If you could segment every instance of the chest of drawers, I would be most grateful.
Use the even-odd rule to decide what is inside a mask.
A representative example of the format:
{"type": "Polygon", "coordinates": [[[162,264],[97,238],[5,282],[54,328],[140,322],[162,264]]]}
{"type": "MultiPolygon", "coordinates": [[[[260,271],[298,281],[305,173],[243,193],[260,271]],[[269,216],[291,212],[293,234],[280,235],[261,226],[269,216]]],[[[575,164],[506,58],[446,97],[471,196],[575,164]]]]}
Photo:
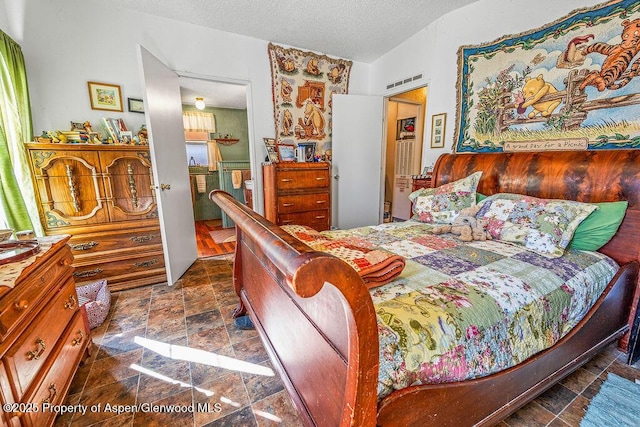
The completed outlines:
{"type": "Polygon", "coordinates": [[[308,162],[304,163],[289,162],[285,163],[263,164],[263,180],[265,211],[265,217],[278,225],[296,224],[309,226],[319,231],[329,230],[331,222],[330,168],[328,162],[308,162]]]}
{"type": "MultiPolygon", "coordinates": [[[[1,419],[2,425],[41,426],[51,425],[54,420],[55,412],[43,410],[43,403],[55,405],[63,403],[72,379],[81,360],[88,355],[88,346],[90,342],[88,322],[78,303],[72,267],[73,258],[68,242],[70,236],[60,236],[56,238],[47,238],[47,250],[38,254],[33,262],[27,265],[12,281],[13,288],[4,286],[0,287],[0,400],[3,409],[1,419]]],[[[0,274],[7,276],[12,264],[0,265],[0,274]]]]}
{"type": "Polygon", "coordinates": [[[152,189],[153,179],[148,146],[73,144],[42,144],[28,143],[26,147],[33,177],[42,225],[47,235],[69,234],[73,236],[69,242],[74,257],[75,279],[78,284],[107,278],[109,288],[114,291],[166,281],[162,244],[155,193],[152,189]]]}

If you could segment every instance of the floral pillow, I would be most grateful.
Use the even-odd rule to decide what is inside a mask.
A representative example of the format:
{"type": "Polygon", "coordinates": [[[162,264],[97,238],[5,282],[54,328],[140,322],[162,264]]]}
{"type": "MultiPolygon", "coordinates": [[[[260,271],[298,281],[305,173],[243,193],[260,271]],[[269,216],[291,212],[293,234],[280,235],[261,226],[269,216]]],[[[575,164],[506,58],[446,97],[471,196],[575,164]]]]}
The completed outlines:
{"type": "Polygon", "coordinates": [[[550,258],[561,257],[570,242],[577,227],[597,206],[591,204],[557,199],[543,199],[517,194],[501,193],[490,196],[481,202],[481,208],[475,218],[485,220],[488,231],[494,239],[505,241],[510,243],[522,245],[535,252],[550,258]]]}
{"type": "Polygon", "coordinates": [[[458,215],[460,210],[476,204],[476,191],[482,172],[480,171],[474,173],[463,179],[442,185],[436,188],[425,188],[417,190],[410,194],[409,198],[413,203],[413,219],[427,223],[433,223],[450,224],[458,215]]]}

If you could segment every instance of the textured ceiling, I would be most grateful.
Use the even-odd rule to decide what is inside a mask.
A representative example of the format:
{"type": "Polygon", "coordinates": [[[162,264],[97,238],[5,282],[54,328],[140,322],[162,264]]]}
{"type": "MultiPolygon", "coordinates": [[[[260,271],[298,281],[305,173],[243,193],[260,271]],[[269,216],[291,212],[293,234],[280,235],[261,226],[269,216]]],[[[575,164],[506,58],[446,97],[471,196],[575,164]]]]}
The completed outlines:
{"type": "MultiPolygon", "coordinates": [[[[371,63],[448,12],[475,2],[474,0],[243,0],[93,0],[114,7],[118,7],[232,33],[366,63],[371,63]]],[[[246,108],[244,89],[227,85],[220,85],[215,88],[219,99],[210,99],[206,93],[201,94],[208,103],[227,108],[246,108]],[[226,104],[221,104],[221,98],[226,99],[226,104]],[[226,88],[233,92],[227,95],[226,88]]],[[[190,79],[181,80],[184,103],[192,103],[196,93],[207,89],[207,83],[190,79]]]]}
{"type": "Polygon", "coordinates": [[[347,59],[368,63],[372,62],[446,13],[472,3],[478,0],[178,0],[98,0],[112,7],[120,7],[211,28],[314,51],[347,59]]]}

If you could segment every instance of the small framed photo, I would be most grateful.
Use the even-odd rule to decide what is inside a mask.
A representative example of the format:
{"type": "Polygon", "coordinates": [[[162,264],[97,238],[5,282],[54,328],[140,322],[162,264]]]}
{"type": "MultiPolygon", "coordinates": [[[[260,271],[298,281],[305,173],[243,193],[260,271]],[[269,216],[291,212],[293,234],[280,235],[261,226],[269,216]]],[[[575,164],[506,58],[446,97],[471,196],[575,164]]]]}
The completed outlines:
{"type": "Polygon", "coordinates": [[[127,98],[128,102],[128,111],[131,112],[140,113],[144,113],[144,107],[143,100],[141,99],[127,98]]]}
{"type": "Polygon", "coordinates": [[[314,160],[315,153],[316,147],[316,143],[314,142],[300,142],[299,144],[298,142],[298,147],[302,147],[304,150],[304,154],[305,162],[313,162],[314,160]]]}
{"type": "Polygon", "coordinates": [[[276,149],[280,162],[296,162],[295,148],[295,144],[276,144],[276,149]]]}
{"type": "Polygon", "coordinates": [[[120,85],[115,85],[89,81],[88,86],[91,108],[95,110],[118,111],[122,113],[123,109],[121,90],[120,85]]]}
{"type": "Polygon", "coordinates": [[[70,131],[85,131],[85,126],[83,122],[75,122],[71,121],[70,124],[70,131]]]}
{"type": "Polygon", "coordinates": [[[279,161],[278,153],[276,150],[276,144],[274,139],[272,138],[263,138],[269,161],[269,162],[274,163],[278,163],[279,161]]]}
{"type": "Polygon", "coordinates": [[[446,113],[440,113],[432,116],[431,140],[430,144],[431,148],[443,148],[444,146],[445,129],[446,123],[446,113]]]}
{"type": "Polygon", "coordinates": [[[120,139],[120,143],[123,144],[131,145],[133,142],[133,135],[132,131],[121,131],[120,134],[121,138],[120,139]]]}

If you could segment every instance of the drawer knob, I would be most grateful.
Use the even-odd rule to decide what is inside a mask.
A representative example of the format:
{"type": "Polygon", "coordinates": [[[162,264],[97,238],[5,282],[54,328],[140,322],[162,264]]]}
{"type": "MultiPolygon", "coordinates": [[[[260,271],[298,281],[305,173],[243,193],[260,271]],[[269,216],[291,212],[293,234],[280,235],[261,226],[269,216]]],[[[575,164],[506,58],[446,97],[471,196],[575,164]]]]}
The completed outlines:
{"type": "Polygon", "coordinates": [[[30,360],[38,360],[42,355],[46,349],[46,345],[43,339],[39,337],[36,341],[36,349],[31,351],[27,352],[27,359],[30,360]]]}
{"type": "Polygon", "coordinates": [[[324,219],[327,217],[323,215],[319,216],[314,217],[317,219],[324,219]]]}
{"type": "Polygon", "coordinates": [[[289,207],[294,206],[294,203],[283,203],[283,207],[289,207]]]}
{"type": "Polygon", "coordinates": [[[48,397],[42,400],[43,405],[44,404],[50,404],[55,398],[57,394],[57,389],[55,384],[51,383],[48,389],[49,393],[48,397]]]}
{"type": "Polygon", "coordinates": [[[283,182],[290,182],[294,181],[291,179],[285,178],[280,180],[283,182]]]}
{"type": "Polygon", "coordinates": [[[284,224],[288,224],[293,223],[293,220],[283,220],[282,223],[284,224]]]}
{"type": "Polygon", "coordinates": [[[59,265],[64,266],[69,266],[71,264],[70,260],[65,258],[65,259],[59,261],[59,265]]]}
{"type": "Polygon", "coordinates": [[[324,204],[327,202],[324,200],[318,200],[314,203],[319,204],[324,204]]]}
{"type": "Polygon", "coordinates": [[[64,308],[67,309],[74,309],[77,303],[75,296],[73,294],[69,296],[68,301],[64,303],[64,308]]]}
{"type": "Polygon", "coordinates": [[[316,180],[319,181],[325,180],[325,177],[316,177],[316,180]]]}
{"type": "Polygon", "coordinates": [[[25,310],[29,307],[29,303],[28,300],[22,300],[15,302],[14,307],[19,310],[25,310]]]}
{"type": "Polygon", "coordinates": [[[72,341],[71,340],[72,346],[76,346],[82,343],[84,338],[84,335],[82,331],[78,329],[76,337],[72,341]]]}

